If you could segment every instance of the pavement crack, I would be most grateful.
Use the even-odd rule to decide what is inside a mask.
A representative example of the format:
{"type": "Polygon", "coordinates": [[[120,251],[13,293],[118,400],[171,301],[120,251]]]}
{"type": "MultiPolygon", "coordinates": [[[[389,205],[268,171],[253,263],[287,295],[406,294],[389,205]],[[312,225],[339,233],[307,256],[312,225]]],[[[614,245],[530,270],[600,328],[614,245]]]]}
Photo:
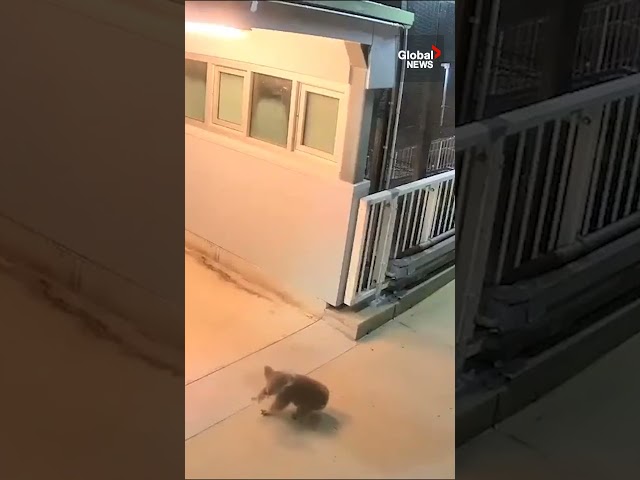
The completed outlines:
{"type": "Polygon", "coordinates": [[[314,325],[323,319],[324,314],[314,321],[287,335],[268,344],[233,361],[224,365],[220,366],[209,372],[195,379],[185,383],[185,388],[195,383],[216,373],[217,372],[235,364],[245,359],[250,357],[255,354],[262,351],[287,339],[292,336],[297,334],[314,325]]]}
{"type": "MultiPolygon", "coordinates": [[[[226,416],[194,434],[185,439],[185,443],[207,431],[233,417],[249,408],[254,404],[252,402],[226,416]]],[[[339,358],[346,353],[357,347],[358,345],[356,342],[347,349],[323,363],[308,371],[304,374],[309,375],[323,367],[339,358]]],[[[246,358],[254,354],[253,353],[244,357],[246,358]]],[[[294,333],[288,336],[294,335],[294,333]]]]}
{"type": "Polygon", "coordinates": [[[412,327],[399,320],[396,319],[397,322],[410,330],[415,333],[417,333],[419,332],[412,327]]]}

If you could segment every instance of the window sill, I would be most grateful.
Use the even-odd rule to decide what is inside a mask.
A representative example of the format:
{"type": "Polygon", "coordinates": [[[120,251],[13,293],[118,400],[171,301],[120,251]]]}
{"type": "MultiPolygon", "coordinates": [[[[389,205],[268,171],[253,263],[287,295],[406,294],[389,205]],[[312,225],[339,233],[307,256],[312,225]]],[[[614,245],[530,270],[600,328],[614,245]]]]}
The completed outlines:
{"type": "Polygon", "coordinates": [[[193,136],[206,141],[218,144],[224,147],[274,164],[280,167],[295,171],[305,175],[324,178],[339,181],[339,166],[336,162],[299,151],[291,151],[245,136],[241,133],[230,129],[200,126],[185,122],[185,134],[193,136]]]}

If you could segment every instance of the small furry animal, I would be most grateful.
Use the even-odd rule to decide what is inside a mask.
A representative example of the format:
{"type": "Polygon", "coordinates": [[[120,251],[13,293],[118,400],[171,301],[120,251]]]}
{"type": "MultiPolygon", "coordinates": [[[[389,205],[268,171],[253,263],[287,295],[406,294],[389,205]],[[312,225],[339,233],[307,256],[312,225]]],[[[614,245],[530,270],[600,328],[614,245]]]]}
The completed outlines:
{"type": "Polygon", "coordinates": [[[275,395],[275,399],[268,410],[261,410],[262,415],[272,415],[283,410],[292,402],[297,408],[291,417],[295,419],[302,419],[312,412],[321,410],[326,407],[329,399],[329,390],[325,385],[307,376],[277,371],[269,366],[264,366],[264,374],[267,384],[254,399],[259,402],[266,397],[275,395]]]}

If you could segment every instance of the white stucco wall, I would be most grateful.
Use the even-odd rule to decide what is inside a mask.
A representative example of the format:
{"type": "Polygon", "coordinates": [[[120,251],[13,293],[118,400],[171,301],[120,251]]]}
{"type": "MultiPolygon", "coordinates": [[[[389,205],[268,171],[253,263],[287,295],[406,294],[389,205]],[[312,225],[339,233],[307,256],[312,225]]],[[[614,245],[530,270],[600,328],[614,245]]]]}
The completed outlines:
{"type": "Polygon", "coordinates": [[[258,267],[287,286],[331,303],[338,298],[352,204],[354,200],[354,185],[303,174],[268,162],[260,158],[224,147],[193,130],[185,135],[185,223],[187,229],[258,267]]]}
{"type": "Polygon", "coordinates": [[[352,183],[340,180],[341,166],[356,159],[363,105],[366,66],[358,46],[333,39],[275,31],[253,30],[244,39],[222,40],[187,34],[185,40],[185,52],[245,62],[298,73],[344,85],[350,118],[343,157],[330,169],[324,161],[293,165],[278,161],[278,153],[268,146],[244,145],[242,141],[219,132],[213,133],[192,125],[186,125],[185,146],[185,217],[186,229],[247,261],[284,285],[332,304],[339,303],[345,263],[348,259],[349,231],[357,187],[352,183]]]}

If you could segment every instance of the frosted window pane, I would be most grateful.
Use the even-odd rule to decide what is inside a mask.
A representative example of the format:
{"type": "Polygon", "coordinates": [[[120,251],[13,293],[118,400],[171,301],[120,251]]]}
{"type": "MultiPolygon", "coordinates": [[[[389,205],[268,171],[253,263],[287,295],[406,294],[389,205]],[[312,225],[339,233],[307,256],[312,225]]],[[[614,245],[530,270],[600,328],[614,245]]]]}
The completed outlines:
{"type": "Polygon", "coordinates": [[[252,114],[250,128],[250,136],[267,142],[282,146],[287,146],[288,126],[291,98],[292,81],[262,74],[254,74],[252,102],[252,114]]]}
{"type": "Polygon", "coordinates": [[[218,110],[217,114],[219,119],[238,125],[242,124],[242,106],[244,77],[223,72],[221,72],[220,76],[218,110]]]}
{"type": "Polygon", "coordinates": [[[334,98],[314,93],[308,92],[306,96],[306,108],[303,132],[303,145],[331,154],[333,154],[336,134],[339,100],[334,98]]]}
{"type": "Polygon", "coordinates": [[[202,62],[193,60],[185,59],[185,116],[200,121],[204,121],[205,113],[206,84],[207,66],[206,62],[202,62]]]}

